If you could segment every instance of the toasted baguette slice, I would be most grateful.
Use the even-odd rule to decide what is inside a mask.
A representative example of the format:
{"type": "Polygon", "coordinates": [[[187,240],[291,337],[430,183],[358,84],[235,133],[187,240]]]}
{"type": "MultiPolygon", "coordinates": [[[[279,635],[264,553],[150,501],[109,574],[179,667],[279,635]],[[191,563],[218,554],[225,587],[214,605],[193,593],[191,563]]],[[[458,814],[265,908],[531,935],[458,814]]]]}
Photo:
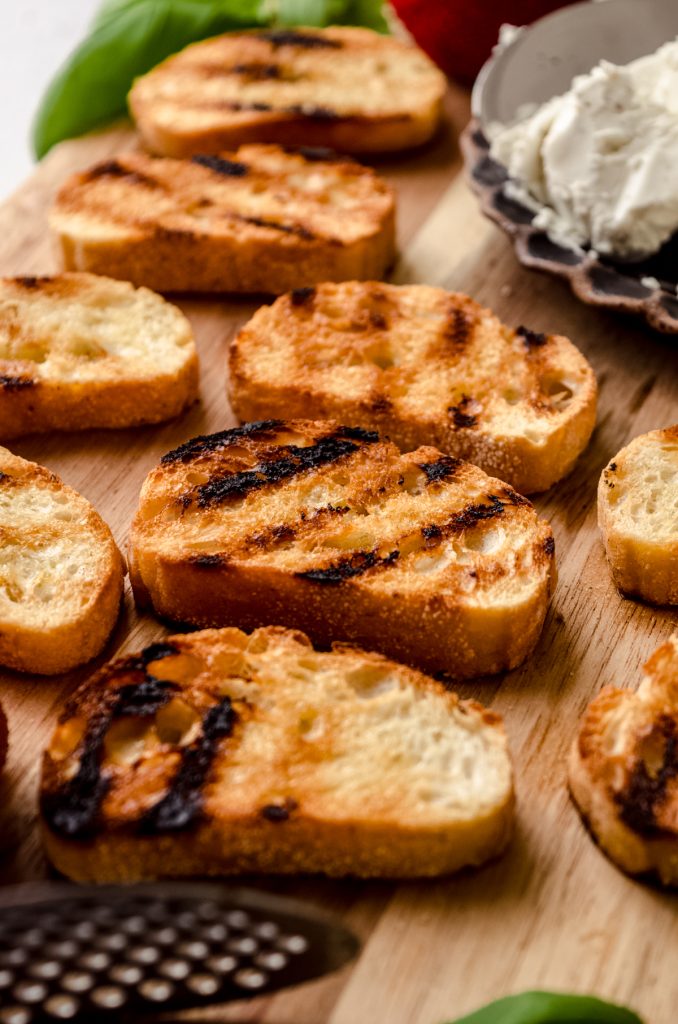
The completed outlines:
{"type": "Polygon", "coordinates": [[[336,876],[429,876],[476,865],[501,852],[511,833],[513,806],[512,770],[501,719],[475,702],[462,701],[431,678],[371,653],[340,645],[328,653],[315,652],[305,635],[270,626],[248,636],[236,629],[212,630],[174,637],[106,666],[68,702],[44,759],[41,808],[48,853],[58,870],[79,881],[118,882],[197,874],[320,872],[336,876]]]}
{"type": "Polygon", "coordinates": [[[616,586],[624,593],[659,605],[678,604],[678,425],[639,436],[617,454],[602,473],[598,490],[598,518],[607,556],[616,586]]]}
{"type": "Polygon", "coordinates": [[[608,687],[588,706],[570,754],[569,777],[571,792],[593,834],[607,854],[624,870],[632,874],[656,874],[664,884],[678,885],[678,633],[657,650],[645,665],[645,674],[637,693],[608,687]]]}
{"type": "Polygon", "coordinates": [[[41,674],[60,674],[99,655],[117,619],[123,588],[124,563],[107,525],[88,501],[45,468],[16,456],[0,447],[0,632],[0,663],[11,668],[41,674]]]}
{"type": "Polygon", "coordinates": [[[361,28],[338,28],[229,34],[192,45],[136,81],[129,96],[130,109],[145,143],[152,151],[171,156],[186,156],[201,152],[215,152],[247,142],[272,142],[290,145],[328,146],[342,152],[373,153],[405,149],[426,142],[438,128],[446,85],[444,76],[420,50],[404,42],[361,28]]]}
{"type": "Polygon", "coordinates": [[[566,474],[586,445],[595,424],[597,388],[594,373],[583,355],[565,337],[506,328],[494,315],[466,296],[423,285],[405,286],[352,282],[296,291],[259,310],[235,339],[230,353],[230,384],[233,409],[242,421],[282,415],[327,417],[384,432],[404,450],[429,443],[504,479],[523,494],[544,490],[566,474]]]}
{"type": "Polygon", "coordinates": [[[539,637],[548,602],[553,566],[554,536],[526,499],[476,468],[425,446],[404,456],[392,445],[361,429],[301,420],[257,423],[190,441],[166,455],[144,483],[131,534],[131,579],[138,602],[173,620],[201,626],[235,625],[248,629],[272,623],[303,629],[321,646],[338,639],[356,642],[418,667],[466,678],[517,666],[530,653],[539,637]]]}
{"type": "Polygon", "coordinates": [[[394,259],[395,200],[393,190],[370,169],[332,155],[322,158],[272,146],[244,146],[234,153],[183,161],[151,157],[138,153],[124,154],[71,177],[59,192],[49,220],[59,239],[66,268],[104,273],[163,291],[276,293],[322,281],[382,276],[394,259]]]}
{"type": "Polygon", "coordinates": [[[157,422],[179,415],[197,396],[198,364],[191,326],[180,310],[146,289],[135,290],[130,284],[88,274],[64,274],[52,277],[0,279],[0,439],[53,430],[78,430],[101,427],[122,427],[157,422]]]}

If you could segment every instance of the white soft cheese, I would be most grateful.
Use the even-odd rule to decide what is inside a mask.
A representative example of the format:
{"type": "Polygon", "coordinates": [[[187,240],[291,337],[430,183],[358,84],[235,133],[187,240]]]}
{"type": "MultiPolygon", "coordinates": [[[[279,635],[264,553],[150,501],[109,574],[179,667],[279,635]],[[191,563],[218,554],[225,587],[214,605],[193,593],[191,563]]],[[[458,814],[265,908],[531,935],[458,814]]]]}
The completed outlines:
{"type": "Polygon", "coordinates": [[[604,61],[589,73],[575,78],[570,91],[549,101],[525,119],[510,126],[491,127],[492,153],[541,205],[535,222],[556,240],[572,246],[590,245],[600,253],[633,256],[655,252],[678,228],[678,39],[623,67],[604,61]]]}

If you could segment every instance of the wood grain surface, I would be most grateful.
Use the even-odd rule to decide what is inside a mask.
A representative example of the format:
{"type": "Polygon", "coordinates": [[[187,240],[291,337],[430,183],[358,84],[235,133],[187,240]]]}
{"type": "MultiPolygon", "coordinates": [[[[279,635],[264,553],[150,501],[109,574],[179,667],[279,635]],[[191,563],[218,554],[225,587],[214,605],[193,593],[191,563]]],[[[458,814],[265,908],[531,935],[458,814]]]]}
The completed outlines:
{"type": "MultiPolygon", "coordinates": [[[[504,715],[515,761],[519,804],[516,836],[506,856],[483,869],[436,882],[397,884],[300,879],[255,881],[271,890],[305,897],[340,915],[361,937],[365,947],[357,963],[332,977],[277,995],[181,1018],[278,1024],[363,1024],[440,1024],[503,994],[534,987],[590,992],[634,1006],[648,1024],[674,1024],[678,1017],[678,897],[628,879],[606,860],[586,833],[565,789],[565,756],[586,703],[607,683],[636,687],[643,662],[676,626],[677,613],[622,599],[611,584],[596,526],[595,498],[597,479],[606,461],[634,435],[678,421],[678,338],[656,336],[636,322],[586,308],[560,282],[520,269],[508,241],[480,216],[462,177],[456,138],[469,113],[465,94],[451,92],[445,130],[436,144],[406,160],[382,162],[380,172],[398,188],[401,257],[393,279],[463,290],[494,309],[507,323],[569,335],[592,361],[600,386],[599,422],[591,444],[569,478],[535,502],[556,532],[559,582],[540,643],[528,664],[504,677],[461,687],[504,715]]],[[[234,424],[225,392],[228,340],[256,308],[256,302],[177,299],[193,323],[201,360],[201,401],[182,419],[156,428],[34,437],[11,445],[18,454],[45,464],[94,503],[123,549],[141,482],[165,451],[188,438],[234,424]]],[[[3,673],[0,694],[10,721],[10,758],[0,786],[0,878],[4,884],[42,879],[48,873],[35,821],[39,759],[64,695],[93,670],[91,666],[52,680],[3,673]]],[[[56,269],[45,215],[55,189],[69,172],[136,144],[130,128],[126,126],[59,146],[0,212],[0,273],[47,273],[56,269]]],[[[135,611],[128,586],[123,614],[101,661],[168,633],[160,623],[135,611]]]]}

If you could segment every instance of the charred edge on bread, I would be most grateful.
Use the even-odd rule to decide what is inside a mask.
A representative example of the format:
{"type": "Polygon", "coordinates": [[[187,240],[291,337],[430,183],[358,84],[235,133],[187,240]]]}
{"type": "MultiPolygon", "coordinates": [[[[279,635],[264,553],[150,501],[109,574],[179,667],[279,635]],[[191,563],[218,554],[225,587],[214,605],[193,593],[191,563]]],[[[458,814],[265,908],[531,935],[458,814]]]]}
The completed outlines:
{"type": "Polygon", "coordinates": [[[35,386],[36,382],[33,378],[26,376],[16,376],[0,375],[0,388],[9,391],[23,389],[35,386]]]}
{"type": "Polygon", "coordinates": [[[523,325],[521,325],[516,328],[516,333],[522,337],[527,348],[529,349],[542,347],[547,344],[548,338],[546,334],[533,331],[523,325]]]}
{"type": "Polygon", "coordinates": [[[450,456],[444,456],[434,462],[418,464],[419,468],[425,473],[428,483],[432,483],[441,482],[448,479],[453,476],[461,464],[461,460],[450,456]]]}
{"type": "Polygon", "coordinates": [[[510,504],[517,507],[523,506],[521,507],[533,508],[532,502],[508,486],[505,486],[500,493],[502,498],[503,498],[510,504]]]}
{"type": "Polygon", "coordinates": [[[379,441],[379,433],[374,431],[369,431],[363,428],[359,427],[341,426],[337,432],[337,435],[346,438],[367,443],[375,443],[379,441]]]}
{"type": "Polygon", "coordinates": [[[319,120],[323,121],[340,119],[340,115],[333,109],[309,104],[296,104],[285,108],[286,112],[289,113],[302,116],[311,120],[319,120]]]}
{"type": "Polygon", "coordinates": [[[304,286],[306,287],[295,288],[290,294],[290,301],[292,305],[296,307],[306,305],[310,305],[314,299],[316,294],[316,288],[311,286],[304,286]]]}
{"type": "Polygon", "coordinates": [[[208,435],[201,435],[194,438],[165,454],[160,460],[162,465],[166,465],[176,462],[187,462],[204,454],[220,450],[242,439],[259,433],[277,430],[285,424],[280,420],[269,420],[249,422],[238,427],[208,435]]]}
{"type": "Polygon", "coordinates": [[[309,49],[340,49],[343,45],[341,41],[328,38],[320,34],[313,34],[290,30],[271,30],[257,33],[258,37],[267,41],[275,48],[285,46],[296,46],[309,49]]]}
{"type": "MultiPolygon", "coordinates": [[[[77,773],[55,792],[44,795],[41,802],[42,815],[53,832],[66,838],[84,840],[92,837],[96,832],[96,825],[99,809],[110,787],[110,779],[100,771],[105,739],[112,720],[126,716],[150,717],[166,704],[178,687],[176,683],[159,680],[137,667],[138,659],[130,659],[131,662],[119,664],[118,670],[135,677],[134,681],[108,693],[105,707],[91,719],[82,741],[82,752],[77,773]]],[[[62,722],[75,714],[74,704],[69,704],[62,722]]]]}
{"type": "Polygon", "coordinates": [[[400,553],[397,549],[384,556],[379,556],[376,551],[358,551],[351,554],[326,567],[295,573],[295,577],[326,585],[337,585],[349,579],[359,576],[376,567],[385,568],[394,563],[400,557],[400,553]]]}
{"type": "Polygon", "coordinates": [[[203,788],[208,778],[221,741],[231,735],[238,717],[228,696],[208,710],[203,720],[201,734],[196,741],[182,751],[182,757],[178,770],[161,800],[145,814],[139,823],[139,830],[144,836],[160,832],[175,832],[190,828],[197,823],[202,813],[203,788]]]}
{"type": "Polygon", "coordinates": [[[281,445],[277,450],[281,455],[272,461],[263,461],[253,468],[221,477],[215,477],[195,489],[198,506],[202,508],[236,497],[241,497],[256,490],[281,483],[302,473],[314,470],[337,461],[359,450],[358,446],[354,441],[340,437],[338,433],[318,440],[308,447],[287,446],[281,445]]]}
{"type": "Polygon", "coordinates": [[[611,462],[608,468],[610,472],[616,472],[617,468],[617,466],[616,462],[611,462]]]}
{"type": "Polygon", "coordinates": [[[254,81],[280,79],[283,74],[279,65],[275,64],[259,62],[253,62],[235,65],[232,69],[232,73],[240,75],[254,81]]]}
{"type": "Polygon", "coordinates": [[[473,403],[473,399],[464,395],[456,406],[452,406],[448,408],[448,413],[451,415],[454,426],[460,429],[469,429],[477,426],[478,420],[478,415],[468,412],[468,407],[473,403]]]}
{"type": "Polygon", "coordinates": [[[222,176],[229,177],[242,177],[248,174],[249,168],[247,164],[238,161],[234,161],[214,155],[199,154],[192,157],[193,163],[206,168],[222,176]]]}
{"type": "Polygon", "coordinates": [[[451,344],[456,349],[461,349],[467,344],[469,337],[474,325],[474,319],[466,310],[462,309],[457,306],[453,306],[448,315],[443,327],[443,336],[446,342],[451,344]]]}
{"type": "Polygon", "coordinates": [[[191,565],[200,569],[209,569],[221,567],[224,563],[224,557],[220,554],[217,553],[213,554],[194,555],[190,560],[191,565]]]}
{"type": "Polygon", "coordinates": [[[52,276],[43,275],[39,276],[20,276],[13,279],[13,283],[18,286],[30,290],[38,288],[50,283],[55,279],[52,276]]]}
{"type": "Polygon", "coordinates": [[[310,241],[316,238],[315,234],[302,225],[288,224],[282,223],[259,217],[249,215],[239,214],[235,218],[242,222],[254,225],[259,227],[271,229],[287,234],[291,234],[304,240],[310,241]]]}
{"type": "Polygon", "coordinates": [[[546,555],[550,557],[554,555],[555,549],[555,541],[553,537],[549,535],[546,539],[543,544],[543,549],[546,555]]]}
{"type": "Polygon", "coordinates": [[[658,720],[653,730],[665,742],[661,767],[656,773],[651,773],[642,757],[636,761],[627,784],[622,792],[615,793],[614,798],[620,809],[620,818],[630,828],[639,835],[651,838],[659,838],[666,830],[657,824],[657,814],[665,798],[668,783],[678,775],[678,737],[676,733],[676,724],[670,716],[662,715],[658,720]]]}
{"type": "Polygon", "coordinates": [[[289,820],[291,813],[299,807],[297,801],[291,798],[286,798],[282,803],[268,804],[261,808],[260,814],[266,820],[272,823],[280,823],[289,820]]]}
{"type": "Polygon", "coordinates": [[[351,163],[355,162],[350,157],[344,156],[339,157],[335,150],[325,147],[295,146],[283,146],[285,152],[291,155],[301,155],[306,161],[313,162],[333,162],[341,159],[341,163],[351,163]]]}
{"type": "Polygon", "coordinates": [[[144,667],[151,663],[170,657],[179,653],[179,649],[172,643],[165,641],[160,641],[147,646],[143,649],[139,657],[139,661],[144,667]]]}
{"type": "Polygon", "coordinates": [[[132,169],[125,168],[118,160],[113,159],[96,165],[85,173],[85,178],[90,181],[105,177],[110,177],[125,178],[131,183],[141,184],[153,188],[159,187],[159,182],[150,177],[132,169]]]}

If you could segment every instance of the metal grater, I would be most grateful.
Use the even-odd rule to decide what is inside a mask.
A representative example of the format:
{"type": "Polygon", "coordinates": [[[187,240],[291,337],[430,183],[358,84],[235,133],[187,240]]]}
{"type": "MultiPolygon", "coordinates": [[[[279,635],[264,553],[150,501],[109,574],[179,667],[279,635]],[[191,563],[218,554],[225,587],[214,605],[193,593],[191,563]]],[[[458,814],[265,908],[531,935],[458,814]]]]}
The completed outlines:
{"type": "Polygon", "coordinates": [[[39,1024],[43,1022],[124,1020],[262,994],[311,979],[336,969],[356,955],[360,945],[351,933],[316,910],[296,901],[224,885],[198,882],[125,886],[77,887],[65,884],[5,890],[0,896],[0,1024],[39,1024]]]}

